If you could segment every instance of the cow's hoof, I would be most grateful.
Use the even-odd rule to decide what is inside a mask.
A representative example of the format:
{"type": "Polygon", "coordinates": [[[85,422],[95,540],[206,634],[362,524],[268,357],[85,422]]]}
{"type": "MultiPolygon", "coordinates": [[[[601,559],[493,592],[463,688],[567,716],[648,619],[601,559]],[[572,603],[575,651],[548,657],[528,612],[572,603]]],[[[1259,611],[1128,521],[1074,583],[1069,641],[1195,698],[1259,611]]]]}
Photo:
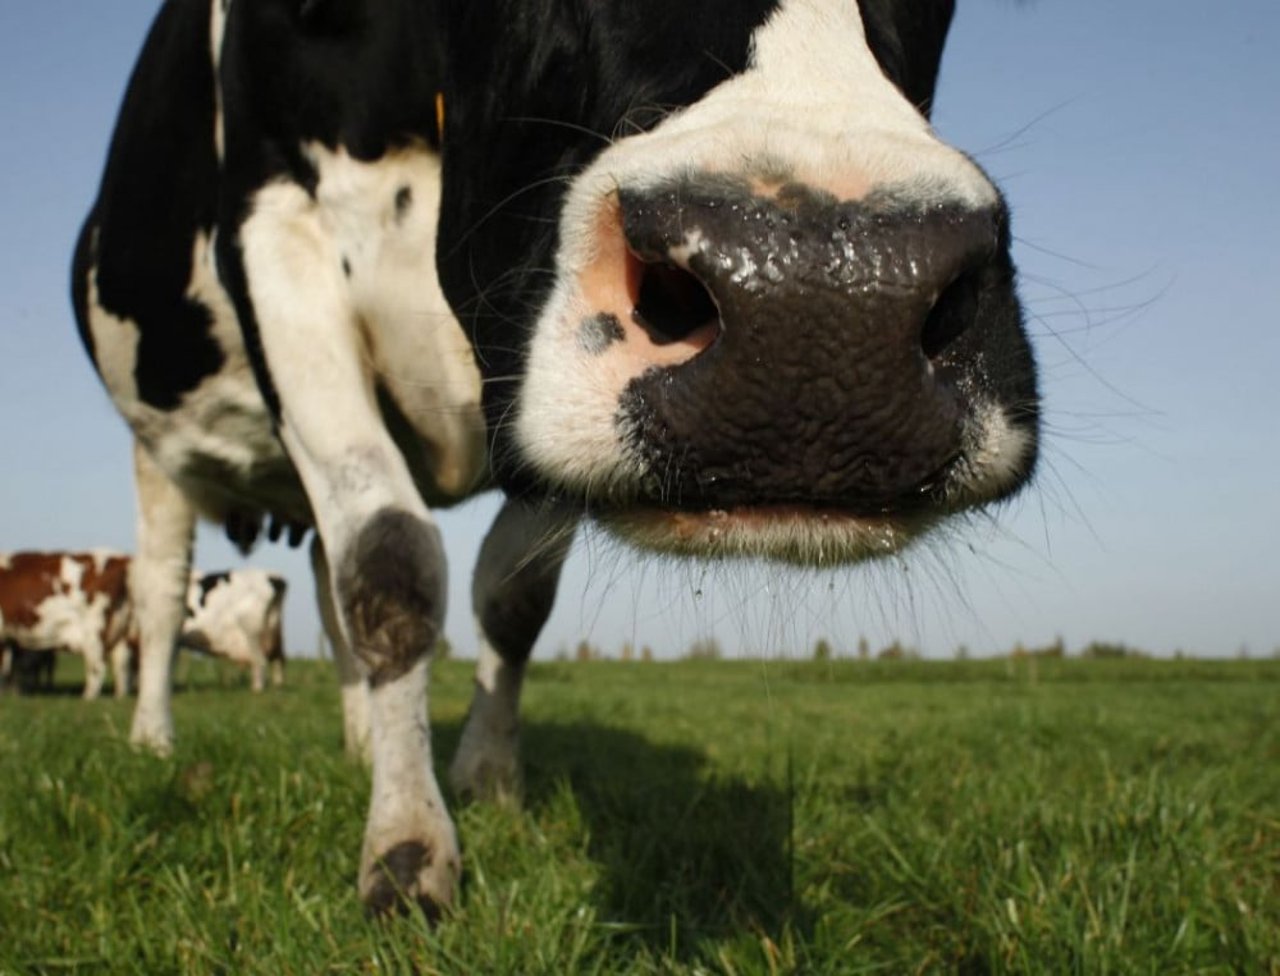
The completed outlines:
{"type": "Polygon", "coordinates": [[[484,736],[474,733],[472,727],[468,725],[450,768],[450,783],[456,795],[466,800],[499,801],[520,798],[521,784],[518,743],[516,736],[484,736]]]}
{"type": "Polygon", "coordinates": [[[447,844],[437,841],[408,840],[393,844],[375,857],[364,856],[361,873],[360,892],[367,913],[372,917],[409,912],[416,906],[431,923],[437,923],[451,906],[461,869],[461,864],[456,844],[451,838],[447,844]]]}
{"type": "Polygon", "coordinates": [[[171,723],[166,720],[137,713],[134,717],[130,735],[130,743],[136,748],[147,751],[161,758],[167,758],[172,755],[174,735],[171,723]]]}

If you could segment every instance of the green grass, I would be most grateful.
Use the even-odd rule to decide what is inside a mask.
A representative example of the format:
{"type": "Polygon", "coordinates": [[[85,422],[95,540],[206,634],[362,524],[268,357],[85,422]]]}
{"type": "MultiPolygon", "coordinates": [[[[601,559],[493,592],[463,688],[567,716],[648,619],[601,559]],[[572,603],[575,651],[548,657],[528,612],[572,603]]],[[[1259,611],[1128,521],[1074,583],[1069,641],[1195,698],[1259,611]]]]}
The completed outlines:
{"type": "MultiPolygon", "coordinates": [[[[433,931],[418,916],[366,922],[353,890],[368,788],[364,773],[342,757],[336,687],[325,666],[292,662],[285,691],[253,697],[220,671],[196,668],[175,703],[180,745],[169,762],[135,754],[125,744],[130,704],[60,696],[0,700],[0,972],[561,974],[568,973],[1280,973],[1280,662],[1039,661],[930,663],[707,662],[550,664],[534,667],[526,698],[524,805],[456,807],[467,873],[455,916],[433,931]]],[[[441,773],[457,739],[471,680],[465,663],[444,663],[434,673],[433,720],[441,773]]]]}

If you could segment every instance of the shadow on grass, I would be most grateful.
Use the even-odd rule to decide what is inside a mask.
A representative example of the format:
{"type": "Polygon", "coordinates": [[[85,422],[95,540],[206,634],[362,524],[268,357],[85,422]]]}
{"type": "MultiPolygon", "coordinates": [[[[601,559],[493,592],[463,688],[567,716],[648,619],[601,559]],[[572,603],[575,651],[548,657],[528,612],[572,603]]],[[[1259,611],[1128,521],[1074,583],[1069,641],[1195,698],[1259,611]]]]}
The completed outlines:
{"type": "MultiPolygon", "coordinates": [[[[685,960],[695,954],[699,939],[751,932],[777,938],[785,926],[804,931],[811,927],[794,895],[791,849],[792,798],[783,783],[752,783],[713,771],[707,756],[693,747],[656,743],[636,733],[591,722],[555,723],[529,721],[521,727],[525,807],[534,817],[545,811],[566,787],[571,791],[589,837],[587,853],[601,869],[602,882],[595,891],[601,919],[617,926],[620,938],[638,940],[656,952],[685,960]]],[[[451,755],[459,732],[457,725],[437,728],[442,755],[451,755]]]]}

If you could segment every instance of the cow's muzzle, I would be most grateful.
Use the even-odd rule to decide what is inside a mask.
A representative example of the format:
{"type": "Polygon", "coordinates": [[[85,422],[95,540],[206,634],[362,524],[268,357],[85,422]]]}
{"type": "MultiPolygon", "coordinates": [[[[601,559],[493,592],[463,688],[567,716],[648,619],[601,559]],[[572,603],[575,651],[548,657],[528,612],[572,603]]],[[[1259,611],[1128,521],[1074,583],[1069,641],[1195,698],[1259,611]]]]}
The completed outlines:
{"type": "Polygon", "coordinates": [[[623,423],[647,473],[640,493],[649,502],[684,509],[803,504],[869,515],[930,509],[944,496],[952,468],[962,459],[978,386],[973,375],[988,337],[974,336],[998,305],[1014,304],[1003,211],[966,209],[955,204],[914,205],[888,195],[844,204],[802,187],[785,186],[768,195],[737,184],[718,181],[669,185],[652,192],[620,192],[619,204],[635,297],[629,328],[645,333],[640,348],[682,350],[679,363],[655,356],[651,367],[637,372],[622,396],[623,423]]]}

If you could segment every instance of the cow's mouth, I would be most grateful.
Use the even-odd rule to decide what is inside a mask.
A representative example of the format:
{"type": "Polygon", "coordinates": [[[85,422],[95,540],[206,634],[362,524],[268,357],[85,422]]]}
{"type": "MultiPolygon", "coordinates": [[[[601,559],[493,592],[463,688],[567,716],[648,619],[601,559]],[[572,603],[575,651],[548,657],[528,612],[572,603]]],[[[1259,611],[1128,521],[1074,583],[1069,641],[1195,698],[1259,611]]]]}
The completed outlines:
{"type": "Polygon", "coordinates": [[[873,513],[826,505],[792,503],[784,504],[738,505],[721,508],[693,509],[641,505],[595,511],[594,516],[605,528],[635,545],[665,553],[706,558],[760,558],[816,567],[856,562],[893,555],[931,529],[945,514],[922,511],[873,513]]]}

